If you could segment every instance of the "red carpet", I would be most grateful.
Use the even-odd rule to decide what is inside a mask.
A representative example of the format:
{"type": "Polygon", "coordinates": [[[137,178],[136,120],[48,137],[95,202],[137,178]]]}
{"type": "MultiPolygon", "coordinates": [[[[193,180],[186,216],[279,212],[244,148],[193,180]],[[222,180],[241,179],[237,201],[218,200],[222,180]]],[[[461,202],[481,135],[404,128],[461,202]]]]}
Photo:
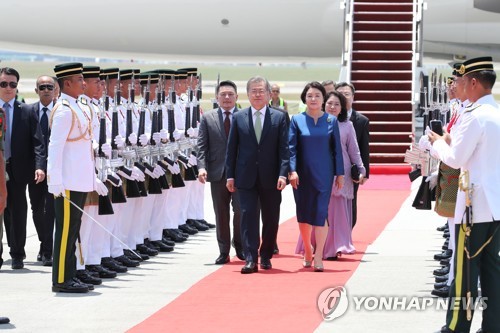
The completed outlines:
{"type": "Polygon", "coordinates": [[[358,224],[354,230],[353,236],[357,253],[353,255],[346,255],[336,262],[325,262],[325,273],[316,273],[311,270],[302,268],[300,256],[294,254],[298,231],[295,218],[280,225],[278,240],[281,254],[272,258],[273,269],[269,271],[259,270],[258,274],[240,275],[242,264],[238,259],[201,280],[172,302],[133,328],[128,332],[267,332],[271,331],[304,332],[311,332],[323,321],[316,304],[318,295],[326,288],[344,285],[355,271],[368,245],[374,241],[397,212],[411,191],[407,175],[382,176],[374,175],[362,188],[358,194],[358,224]],[[399,184],[393,189],[388,189],[389,184],[399,184]]]}

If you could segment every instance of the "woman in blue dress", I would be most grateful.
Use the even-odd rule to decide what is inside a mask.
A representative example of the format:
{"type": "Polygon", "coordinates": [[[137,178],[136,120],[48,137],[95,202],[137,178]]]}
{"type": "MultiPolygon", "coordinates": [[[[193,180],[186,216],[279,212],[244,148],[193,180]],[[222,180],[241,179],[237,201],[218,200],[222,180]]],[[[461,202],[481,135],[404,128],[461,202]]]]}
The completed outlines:
{"type": "Polygon", "coordinates": [[[290,173],[289,177],[290,183],[293,188],[296,205],[296,212],[300,233],[304,247],[303,267],[311,267],[313,258],[313,250],[311,244],[311,237],[313,230],[316,241],[316,251],[319,255],[314,256],[314,271],[323,271],[322,254],[328,231],[328,206],[334,181],[336,188],[341,189],[344,182],[344,170],[337,117],[326,114],[323,110],[326,92],[322,85],[315,81],[306,85],[301,95],[301,99],[307,106],[306,111],[293,116],[291,120],[289,134],[290,162],[290,173]]]}

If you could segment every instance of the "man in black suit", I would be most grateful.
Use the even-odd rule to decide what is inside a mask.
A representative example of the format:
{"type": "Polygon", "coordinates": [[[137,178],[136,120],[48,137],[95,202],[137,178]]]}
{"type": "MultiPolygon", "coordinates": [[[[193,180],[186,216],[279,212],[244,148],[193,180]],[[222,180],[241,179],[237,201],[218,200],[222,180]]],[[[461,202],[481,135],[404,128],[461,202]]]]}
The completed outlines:
{"type": "Polygon", "coordinates": [[[15,101],[16,90],[19,79],[19,73],[13,68],[5,67],[0,69],[0,103],[5,111],[7,119],[7,128],[5,140],[5,148],[6,170],[9,177],[7,184],[8,197],[4,217],[5,227],[12,260],[12,269],[22,269],[24,266],[26,235],[27,211],[26,188],[28,184],[34,182],[39,183],[45,179],[44,167],[46,158],[42,135],[37,117],[30,106],[15,101]]]}
{"type": "MultiPolygon", "coordinates": [[[[40,249],[37,257],[37,261],[42,261],[43,266],[52,266],[52,260],[53,234],[55,217],[54,208],[54,196],[48,192],[48,188],[46,178],[43,181],[38,183],[32,182],[28,184],[28,189],[32,212],[32,216],[40,243],[40,249]]],[[[44,146],[48,148],[49,130],[48,122],[54,104],[55,84],[54,79],[50,76],[41,76],[37,79],[35,91],[39,96],[40,100],[31,105],[35,114],[39,120],[40,125],[44,141],[44,146]]],[[[43,169],[46,170],[46,164],[43,169]]]]}
{"type": "Polygon", "coordinates": [[[226,178],[225,157],[231,119],[237,110],[236,103],[238,97],[236,84],[231,81],[222,81],[217,88],[217,99],[219,108],[204,113],[200,123],[198,138],[198,178],[201,183],[210,182],[211,191],[216,221],[216,230],[220,256],[216,259],[215,264],[224,264],[229,262],[229,252],[231,247],[230,208],[231,202],[233,207],[233,242],[238,259],[245,260],[242,249],[240,226],[240,206],[237,192],[229,192],[226,186],[226,178]]]}
{"type": "Polygon", "coordinates": [[[260,247],[261,269],[272,269],[271,262],[279,223],[281,192],[285,187],[289,168],[288,134],[285,113],[268,107],[271,89],[269,83],[265,78],[256,76],[250,79],[247,84],[247,93],[251,106],[234,114],[229,136],[226,159],[227,187],[230,192],[234,192],[237,188],[240,196],[241,216],[241,236],[243,243],[246,260],[246,264],[241,271],[242,275],[258,271],[257,262],[259,247],[259,213],[258,206],[260,201],[263,225],[262,236],[262,243],[260,247]]]}
{"type": "Polygon", "coordinates": [[[369,177],[369,119],[365,116],[353,109],[352,106],[354,99],[355,89],[352,84],[345,82],[341,82],[335,86],[337,91],[343,94],[346,99],[346,107],[348,111],[348,116],[354,127],[362,161],[366,169],[366,175],[360,183],[354,183],[354,197],[352,201],[352,209],[353,219],[352,227],[354,228],[357,218],[357,193],[360,185],[364,184],[369,177]]]}

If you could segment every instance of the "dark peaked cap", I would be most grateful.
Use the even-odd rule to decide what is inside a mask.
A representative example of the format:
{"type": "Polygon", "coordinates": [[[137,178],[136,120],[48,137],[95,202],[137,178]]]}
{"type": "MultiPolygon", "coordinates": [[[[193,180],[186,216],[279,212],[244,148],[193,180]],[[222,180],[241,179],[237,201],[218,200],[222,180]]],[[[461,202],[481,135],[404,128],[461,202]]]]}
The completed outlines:
{"type": "Polygon", "coordinates": [[[62,64],[59,64],[54,67],[54,72],[57,78],[59,79],[75,75],[82,74],[83,67],[82,63],[66,63],[62,64]]]}

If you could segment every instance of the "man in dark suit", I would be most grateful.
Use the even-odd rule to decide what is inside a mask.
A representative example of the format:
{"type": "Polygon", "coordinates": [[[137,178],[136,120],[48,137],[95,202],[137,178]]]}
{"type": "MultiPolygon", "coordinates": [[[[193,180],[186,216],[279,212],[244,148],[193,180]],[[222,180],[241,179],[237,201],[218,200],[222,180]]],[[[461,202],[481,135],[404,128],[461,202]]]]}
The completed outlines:
{"type": "Polygon", "coordinates": [[[354,228],[357,218],[357,193],[360,185],[364,184],[369,177],[369,119],[365,116],[353,109],[352,106],[354,99],[355,89],[352,84],[345,82],[341,82],[335,86],[337,91],[343,94],[346,99],[346,107],[348,111],[348,116],[354,127],[362,161],[366,169],[366,175],[360,183],[354,183],[354,197],[352,201],[352,209],[353,219],[352,227],[354,228]]]}
{"type": "Polygon", "coordinates": [[[262,234],[262,243],[260,247],[261,269],[272,269],[271,262],[279,223],[281,192],[285,187],[289,168],[288,134],[285,113],[268,107],[271,87],[268,81],[262,77],[252,77],[247,84],[247,93],[251,106],[234,114],[229,136],[226,159],[227,185],[228,191],[233,192],[238,188],[241,210],[241,234],[247,264],[241,270],[242,275],[258,271],[257,262],[259,247],[259,213],[258,206],[260,201],[263,225],[262,234]]]}
{"type": "Polygon", "coordinates": [[[220,256],[216,259],[215,264],[224,264],[230,262],[229,255],[231,244],[230,219],[230,208],[231,202],[233,209],[233,242],[238,259],[244,260],[241,241],[240,224],[240,206],[237,192],[229,192],[226,186],[226,176],[225,159],[228,136],[232,117],[237,110],[235,106],[238,97],[236,84],[231,81],[222,81],[217,88],[217,99],[219,108],[204,113],[200,123],[198,138],[198,178],[201,183],[210,182],[213,205],[216,219],[216,230],[220,256]]]}
{"type": "Polygon", "coordinates": [[[19,73],[13,68],[5,67],[0,69],[0,103],[5,111],[7,119],[7,128],[5,142],[5,148],[6,170],[9,177],[7,184],[8,197],[4,217],[5,226],[12,262],[12,269],[22,269],[24,266],[26,235],[27,211],[26,188],[28,184],[34,182],[39,183],[45,179],[44,167],[46,158],[42,135],[37,117],[30,106],[15,101],[16,90],[19,79],[19,73]]]}
{"type": "MultiPolygon", "coordinates": [[[[53,234],[55,217],[54,208],[54,196],[48,192],[47,182],[45,178],[43,181],[38,183],[32,182],[28,184],[28,189],[32,212],[32,216],[40,243],[40,249],[37,257],[37,261],[41,261],[44,266],[52,266],[52,260],[53,234]]],[[[37,79],[35,91],[39,96],[40,100],[31,105],[35,114],[39,120],[40,125],[44,141],[44,146],[48,148],[49,130],[48,122],[54,104],[55,84],[54,79],[50,76],[41,76],[37,79]]],[[[46,164],[43,169],[46,170],[46,164]]]]}

